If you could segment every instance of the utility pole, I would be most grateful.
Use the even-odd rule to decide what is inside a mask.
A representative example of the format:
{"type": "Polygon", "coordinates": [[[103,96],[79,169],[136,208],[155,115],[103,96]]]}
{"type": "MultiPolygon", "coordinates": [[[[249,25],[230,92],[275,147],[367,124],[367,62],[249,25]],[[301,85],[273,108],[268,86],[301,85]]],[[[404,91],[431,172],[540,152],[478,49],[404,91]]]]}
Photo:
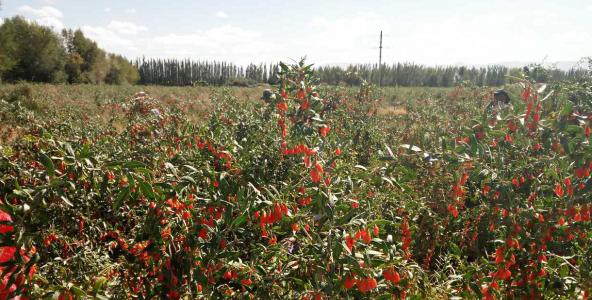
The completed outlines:
{"type": "Polygon", "coordinates": [[[383,85],[382,84],[382,29],[380,32],[380,36],[379,53],[379,86],[383,85]]]}

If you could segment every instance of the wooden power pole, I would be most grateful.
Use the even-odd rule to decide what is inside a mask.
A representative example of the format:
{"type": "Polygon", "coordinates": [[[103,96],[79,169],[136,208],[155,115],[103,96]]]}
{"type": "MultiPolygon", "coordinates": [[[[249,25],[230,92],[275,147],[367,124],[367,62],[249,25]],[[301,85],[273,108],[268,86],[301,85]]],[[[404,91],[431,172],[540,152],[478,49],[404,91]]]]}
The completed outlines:
{"type": "Polygon", "coordinates": [[[379,86],[383,85],[382,84],[382,29],[380,32],[380,36],[379,53],[379,86]]]}

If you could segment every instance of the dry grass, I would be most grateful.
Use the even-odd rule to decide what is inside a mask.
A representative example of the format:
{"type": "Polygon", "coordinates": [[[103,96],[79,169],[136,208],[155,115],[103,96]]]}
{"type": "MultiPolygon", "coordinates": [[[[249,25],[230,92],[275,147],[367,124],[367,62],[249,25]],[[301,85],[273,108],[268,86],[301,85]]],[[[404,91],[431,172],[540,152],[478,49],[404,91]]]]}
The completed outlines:
{"type": "MultiPolygon", "coordinates": [[[[24,84],[31,91],[27,99],[39,106],[34,117],[58,120],[80,120],[81,124],[91,123],[98,125],[108,126],[119,132],[125,129],[125,113],[122,106],[131,101],[136,93],[145,92],[152,98],[160,102],[163,106],[180,108],[191,123],[201,124],[216,107],[216,99],[230,95],[235,97],[237,106],[259,100],[263,90],[271,86],[265,85],[254,87],[207,87],[126,86],[98,85],[60,85],[38,84],[24,84]]],[[[431,88],[383,88],[384,98],[371,113],[386,117],[405,116],[408,112],[408,108],[414,105],[414,99],[420,98],[426,94],[441,91],[448,91],[444,89],[432,89],[431,88]]],[[[29,124],[7,120],[0,120],[0,144],[8,144],[17,139],[29,124]]],[[[0,85],[0,100],[22,88],[23,84],[12,85],[0,85]]]]}
{"type": "Polygon", "coordinates": [[[406,108],[402,106],[385,106],[387,107],[382,106],[384,107],[379,107],[377,110],[377,115],[382,116],[398,116],[405,115],[408,113],[406,108]]]}
{"type": "MultiPolygon", "coordinates": [[[[95,124],[112,126],[117,132],[125,129],[124,111],[121,106],[131,101],[137,92],[145,92],[164,106],[179,108],[184,112],[189,120],[195,123],[199,123],[206,119],[208,114],[214,110],[216,95],[223,94],[229,94],[236,97],[238,104],[251,101],[258,101],[264,89],[269,86],[247,87],[175,87],[153,86],[121,86],[99,85],[59,85],[37,84],[0,85],[0,99],[6,100],[25,86],[31,92],[21,98],[36,104],[35,117],[41,119],[51,119],[47,116],[58,116],[57,119],[72,120],[79,120],[83,123],[91,122],[95,124]]],[[[0,144],[10,144],[18,138],[28,125],[11,117],[12,113],[8,113],[0,122],[0,144]]]]}

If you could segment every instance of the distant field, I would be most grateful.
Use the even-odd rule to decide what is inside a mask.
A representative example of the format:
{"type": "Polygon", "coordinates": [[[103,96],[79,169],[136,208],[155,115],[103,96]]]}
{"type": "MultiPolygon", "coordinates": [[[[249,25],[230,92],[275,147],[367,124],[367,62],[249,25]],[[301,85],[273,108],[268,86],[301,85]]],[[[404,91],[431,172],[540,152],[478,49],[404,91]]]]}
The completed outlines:
{"type": "MultiPolygon", "coordinates": [[[[91,121],[97,125],[106,124],[112,121],[118,129],[124,112],[119,105],[131,102],[135,93],[144,92],[153,98],[168,106],[178,106],[192,120],[198,121],[213,109],[212,100],[212,95],[223,94],[232,95],[241,101],[256,101],[266,86],[250,87],[175,87],[153,86],[107,85],[68,85],[30,84],[8,84],[0,85],[0,98],[9,101],[18,99],[26,108],[35,113],[36,118],[54,117],[58,120],[82,120],[91,121]]],[[[0,127],[0,142],[6,142],[13,141],[22,126],[27,126],[29,122],[20,122],[8,113],[0,114],[0,119],[4,119],[0,127]]]]}
{"type": "MultiPolygon", "coordinates": [[[[112,112],[105,108],[112,104],[123,103],[133,98],[135,93],[143,92],[167,105],[185,105],[190,113],[201,113],[210,111],[213,107],[211,101],[213,96],[222,94],[231,95],[242,101],[250,102],[259,100],[264,89],[272,88],[268,85],[261,85],[254,87],[187,87],[152,86],[130,85],[59,85],[26,83],[28,84],[0,84],[0,99],[8,100],[12,97],[24,96],[39,112],[50,113],[60,113],[67,112],[73,116],[84,117],[92,117],[97,114],[103,117],[108,117],[112,112]]],[[[446,97],[455,93],[455,88],[425,87],[385,87],[380,89],[380,103],[379,114],[400,114],[406,106],[413,105],[414,101],[423,97],[446,97]]],[[[494,88],[475,88],[476,94],[484,98],[484,104],[489,93],[494,88]]],[[[350,91],[356,91],[358,87],[341,87],[340,89],[350,91]]],[[[334,86],[324,86],[323,88],[338,89],[334,86]]]]}
{"type": "MultiPolygon", "coordinates": [[[[213,102],[220,98],[233,97],[239,103],[258,103],[264,89],[273,88],[268,85],[260,85],[252,87],[205,86],[183,87],[128,85],[63,85],[25,83],[21,84],[0,84],[0,100],[20,102],[26,109],[21,112],[28,114],[16,120],[14,114],[0,111],[0,143],[12,143],[25,128],[38,122],[29,122],[27,118],[43,119],[55,121],[83,120],[83,123],[73,123],[82,126],[91,122],[95,126],[110,126],[119,132],[125,128],[125,105],[129,104],[136,93],[143,92],[163,105],[180,109],[190,122],[200,124],[208,119],[208,115],[217,107],[213,102]]],[[[384,87],[374,89],[375,102],[370,113],[387,119],[406,114],[419,108],[414,106],[420,106],[424,109],[434,105],[433,98],[454,102],[458,97],[470,97],[476,111],[484,108],[491,96],[491,92],[497,88],[480,87],[468,88],[421,87],[384,87]]],[[[356,92],[360,87],[329,86],[323,85],[321,89],[341,92],[345,96],[356,92]]],[[[515,99],[520,92],[515,88],[509,88],[515,99]]],[[[395,121],[390,125],[397,126],[395,121]]]]}
{"type": "Polygon", "coordinates": [[[80,109],[86,113],[100,111],[104,105],[123,102],[132,98],[135,93],[142,91],[159,100],[170,104],[184,102],[188,102],[208,107],[212,94],[226,91],[241,99],[248,101],[258,99],[262,90],[269,87],[264,86],[252,87],[176,87],[154,86],[110,85],[63,85],[41,84],[5,84],[0,86],[0,98],[5,98],[16,91],[17,93],[25,87],[30,89],[30,98],[44,108],[54,111],[66,108],[76,110],[80,109]]]}

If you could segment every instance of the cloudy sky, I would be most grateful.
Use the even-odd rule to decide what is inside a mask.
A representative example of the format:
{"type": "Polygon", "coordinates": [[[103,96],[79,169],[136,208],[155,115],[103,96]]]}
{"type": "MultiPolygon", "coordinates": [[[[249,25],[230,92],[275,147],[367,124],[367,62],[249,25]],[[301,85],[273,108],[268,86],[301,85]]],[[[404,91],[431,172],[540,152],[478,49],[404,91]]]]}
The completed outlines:
{"type": "Polygon", "coordinates": [[[104,49],[130,57],[167,57],[223,60],[241,63],[297,59],[306,55],[309,61],[317,64],[373,62],[377,60],[379,31],[384,30],[383,57],[384,62],[411,61],[424,64],[482,64],[513,61],[574,61],[592,54],[592,0],[412,0],[374,0],[360,1],[338,0],[297,1],[197,0],[94,0],[3,0],[0,17],[7,18],[17,14],[55,28],[80,28],[104,49]]]}

